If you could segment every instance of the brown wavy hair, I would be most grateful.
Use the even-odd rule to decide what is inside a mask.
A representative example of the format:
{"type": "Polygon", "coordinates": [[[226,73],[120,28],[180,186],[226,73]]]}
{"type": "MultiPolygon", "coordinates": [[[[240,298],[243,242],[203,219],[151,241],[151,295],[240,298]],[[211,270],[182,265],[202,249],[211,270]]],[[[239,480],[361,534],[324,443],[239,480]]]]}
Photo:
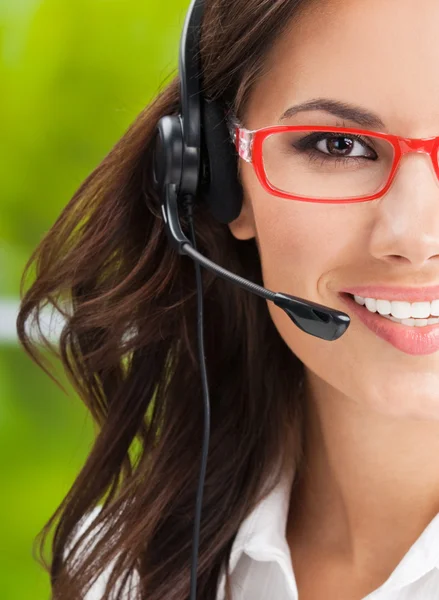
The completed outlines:
{"type": "MultiPolygon", "coordinates": [[[[92,450],[70,491],[42,533],[40,551],[51,574],[52,599],[80,600],[102,570],[110,573],[103,600],[122,597],[135,572],[139,581],[129,598],[155,600],[185,600],[189,595],[191,544],[203,425],[203,404],[197,350],[195,266],[188,257],[177,255],[168,245],[161,218],[159,198],[152,188],[151,167],[156,123],[163,115],[179,113],[179,80],[178,75],[137,118],[97,168],[84,181],[29,259],[22,281],[22,301],[17,323],[18,336],[26,352],[57,382],[40,342],[29,334],[28,324],[37,323],[42,309],[48,305],[65,314],[65,324],[56,344],[42,339],[62,365],[99,427],[92,450]],[[88,514],[95,514],[81,536],[73,535],[88,514]]],[[[299,392],[304,366],[284,343],[271,320],[265,301],[203,271],[205,306],[205,349],[211,397],[211,434],[200,538],[198,598],[215,599],[220,572],[228,565],[231,547],[241,522],[261,498],[277,483],[284,454],[299,468],[301,452],[302,409],[299,392]]],[[[264,71],[268,50],[308,0],[206,0],[200,47],[203,70],[203,92],[210,98],[227,100],[236,116],[245,122],[246,103],[256,80],[264,71]]],[[[214,261],[258,283],[263,283],[256,240],[237,241],[226,225],[216,222],[202,205],[196,210],[195,221],[198,249],[214,261]]]]}

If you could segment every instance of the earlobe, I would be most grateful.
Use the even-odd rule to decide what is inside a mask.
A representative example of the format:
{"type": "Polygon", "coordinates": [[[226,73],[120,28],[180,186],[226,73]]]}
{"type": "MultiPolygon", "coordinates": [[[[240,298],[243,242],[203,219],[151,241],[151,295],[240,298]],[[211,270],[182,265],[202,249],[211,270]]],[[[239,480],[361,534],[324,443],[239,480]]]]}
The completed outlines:
{"type": "Polygon", "coordinates": [[[238,217],[229,224],[230,231],[234,237],[240,240],[247,240],[256,237],[256,230],[254,220],[254,216],[251,203],[246,193],[244,197],[241,211],[238,217]]]}

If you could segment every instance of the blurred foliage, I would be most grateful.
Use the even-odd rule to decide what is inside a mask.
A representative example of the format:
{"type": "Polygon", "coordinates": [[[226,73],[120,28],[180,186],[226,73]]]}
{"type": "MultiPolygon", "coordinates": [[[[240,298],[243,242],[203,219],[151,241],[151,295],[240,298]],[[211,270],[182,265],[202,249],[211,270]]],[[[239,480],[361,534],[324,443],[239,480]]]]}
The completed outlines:
{"type": "MultiPolygon", "coordinates": [[[[0,150],[0,297],[18,298],[20,277],[27,258],[82,181],[104,157],[140,111],[176,72],[179,39],[189,0],[166,0],[162,2],[147,0],[0,0],[1,87],[0,102],[1,127],[0,150]]],[[[0,467],[1,479],[0,512],[0,587],[4,600],[40,600],[49,598],[48,578],[32,557],[32,540],[68,490],[90,447],[92,436],[90,420],[76,397],[63,394],[47,376],[37,368],[16,344],[2,345],[0,341],[0,467]]]]}

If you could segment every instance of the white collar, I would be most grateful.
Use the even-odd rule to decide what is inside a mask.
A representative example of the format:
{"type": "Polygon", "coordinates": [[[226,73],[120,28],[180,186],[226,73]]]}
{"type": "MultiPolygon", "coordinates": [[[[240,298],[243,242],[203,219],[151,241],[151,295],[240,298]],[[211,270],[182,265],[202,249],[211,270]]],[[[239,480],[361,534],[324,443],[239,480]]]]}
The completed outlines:
{"type": "MultiPolygon", "coordinates": [[[[230,572],[232,576],[242,556],[246,555],[256,561],[273,561],[278,563],[290,588],[295,600],[298,596],[297,588],[291,564],[291,557],[289,547],[286,538],[286,530],[289,508],[291,489],[295,472],[291,469],[283,473],[279,482],[271,492],[257,504],[253,510],[241,524],[232,547],[230,558],[230,572]]],[[[225,576],[222,572],[218,589],[217,600],[224,600],[224,595],[225,576]]],[[[266,596],[252,599],[254,600],[266,600],[266,596]]]]}
{"type": "Polygon", "coordinates": [[[380,587],[378,590],[388,592],[396,590],[400,590],[419,579],[434,569],[439,569],[439,512],[430,522],[409,549],[386,581],[380,587]]]}
{"type": "MultiPolygon", "coordinates": [[[[242,523],[233,544],[230,559],[230,570],[232,581],[239,561],[245,555],[255,561],[278,563],[290,600],[298,600],[298,590],[293,570],[290,552],[286,537],[286,531],[292,483],[294,474],[292,470],[285,473],[276,487],[259,503],[242,523]]],[[[427,526],[405,555],[386,581],[367,598],[372,600],[379,591],[379,598],[387,597],[388,592],[400,590],[419,579],[434,569],[439,569],[439,512],[427,526]],[[380,595],[384,592],[385,596],[380,595]]],[[[224,600],[225,575],[222,571],[218,588],[217,600],[224,600]]],[[[266,600],[266,596],[256,597],[253,593],[252,600],[266,600]]]]}

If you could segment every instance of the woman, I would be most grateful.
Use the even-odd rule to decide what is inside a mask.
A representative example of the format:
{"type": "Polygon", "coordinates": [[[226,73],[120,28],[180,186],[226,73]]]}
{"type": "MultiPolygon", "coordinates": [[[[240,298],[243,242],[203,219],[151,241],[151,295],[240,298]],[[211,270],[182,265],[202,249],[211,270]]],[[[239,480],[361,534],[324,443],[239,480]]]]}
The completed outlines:
{"type": "MultiPolygon", "coordinates": [[[[245,152],[238,160],[244,200],[240,215],[228,225],[220,224],[202,207],[195,214],[198,249],[217,263],[258,283],[349,313],[352,322],[346,334],[331,344],[300,331],[279,308],[204,272],[206,354],[212,403],[211,436],[201,525],[198,598],[301,600],[398,600],[439,598],[439,354],[439,286],[439,193],[436,143],[412,143],[421,153],[398,156],[410,143],[392,136],[427,139],[439,135],[438,1],[425,0],[420,11],[412,0],[207,0],[201,38],[204,92],[210,98],[225,97],[241,127],[251,131],[279,125],[310,127],[268,137],[263,149],[264,177],[285,195],[266,189],[245,152]],[[362,129],[342,135],[311,128],[362,129]]],[[[60,340],[61,359],[100,428],[88,460],[46,532],[55,527],[51,572],[54,598],[81,599],[94,582],[88,597],[178,600],[188,598],[193,514],[199,467],[203,412],[196,339],[196,290],[192,261],[173,252],[167,241],[150,171],[156,123],[164,115],[178,113],[178,82],[176,78],[143,113],[78,191],[32,257],[38,276],[24,297],[18,323],[21,341],[38,361],[37,350],[26,335],[24,324],[43,304],[71,300],[73,306],[60,340]],[[79,527],[83,535],[71,542],[79,527]]]]}

